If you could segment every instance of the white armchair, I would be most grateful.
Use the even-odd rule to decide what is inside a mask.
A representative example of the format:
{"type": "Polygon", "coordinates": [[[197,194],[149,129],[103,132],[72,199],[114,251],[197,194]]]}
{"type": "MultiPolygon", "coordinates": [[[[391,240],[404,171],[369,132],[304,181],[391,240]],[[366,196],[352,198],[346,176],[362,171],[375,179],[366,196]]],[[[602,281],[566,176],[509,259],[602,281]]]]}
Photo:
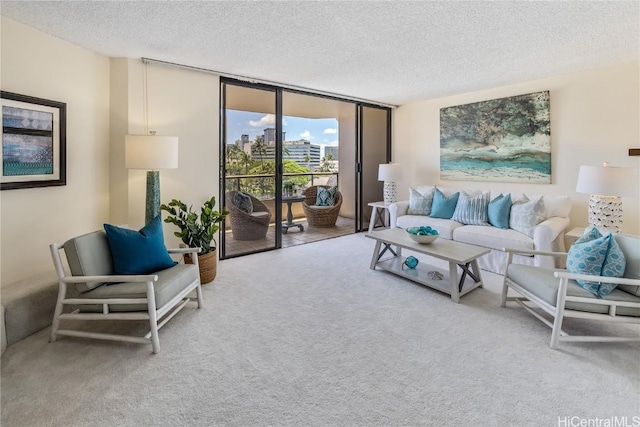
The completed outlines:
{"type": "Polygon", "coordinates": [[[505,308],[508,301],[516,302],[552,329],[550,347],[556,349],[561,341],[606,342],[619,342],[640,341],[640,334],[636,336],[614,336],[570,335],[562,330],[563,319],[568,317],[640,324],[640,238],[626,235],[616,235],[615,237],[626,258],[626,267],[623,279],[570,273],[566,270],[519,264],[514,262],[514,255],[518,254],[527,256],[538,255],[565,257],[567,253],[559,252],[529,251],[505,249],[508,255],[507,268],[504,277],[501,299],[501,306],[505,308]],[[585,280],[603,283],[615,283],[619,286],[609,294],[599,298],[577,284],[576,280],[585,280]],[[550,319],[533,308],[537,307],[550,316],[550,319]],[[519,296],[508,296],[509,289],[515,291],[519,296]]]}

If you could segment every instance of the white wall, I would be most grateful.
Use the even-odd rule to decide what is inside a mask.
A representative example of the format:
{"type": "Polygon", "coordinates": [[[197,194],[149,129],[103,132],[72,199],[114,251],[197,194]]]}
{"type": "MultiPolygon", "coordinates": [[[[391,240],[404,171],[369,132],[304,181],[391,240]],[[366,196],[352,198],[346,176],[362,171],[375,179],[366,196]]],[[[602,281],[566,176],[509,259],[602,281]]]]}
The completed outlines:
{"type": "MultiPolygon", "coordinates": [[[[148,64],[147,69],[148,116],[150,131],[156,130],[158,136],[179,136],[179,168],[160,171],[161,201],[167,203],[174,198],[179,199],[199,212],[203,203],[214,195],[218,197],[219,185],[219,76],[175,68],[169,68],[148,64]]],[[[131,227],[140,228],[144,225],[145,208],[146,172],[138,170],[125,170],[123,156],[111,165],[112,175],[128,177],[126,192],[112,193],[112,203],[127,205],[127,222],[131,227]]],[[[143,81],[144,65],[140,60],[126,59],[128,102],[128,134],[146,134],[143,103],[144,98],[143,81]]],[[[112,133],[111,138],[113,151],[123,152],[124,136],[121,129],[120,134],[112,133]]],[[[170,224],[165,224],[165,236],[168,246],[177,246],[178,240],[172,233],[178,229],[170,224]]],[[[126,67],[120,67],[119,74],[126,67]]],[[[112,75],[112,82],[117,78],[112,75]]]]}
{"type": "Polygon", "coordinates": [[[62,243],[72,236],[100,228],[109,216],[109,59],[6,18],[1,17],[1,90],[67,103],[67,186],[32,189],[7,190],[0,192],[1,272],[2,286],[45,271],[53,269],[48,247],[53,242],[62,243]]]}
{"type": "MultiPolygon", "coordinates": [[[[640,146],[640,68],[638,62],[634,62],[487,90],[409,104],[403,106],[394,111],[393,126],[393,161],[403,165],[405,171],[404,182],[399,184],[400,199],[408,199],[408,186],[426,184],[467,189],[481,189],[490,188],[499,191],[520,191],[533,194],[570,195],[573,201],[571,227],[587,225],[587,204],[589,195],[575,192],[576,181],[580,165],[598,165],[605,161],[614,166],[628,166],[640,168],[640,157],[628,157],[628,148],[640,146]],[[440,181],[439,176],[439,108],[540,91],[550,90],[552,162],[552,184],[546,185],[458,181],[440,181]]],[[[624,221],[623,232],[640,235],[640,185],[636,182],[636,196],[623,198],[624,221]]]]}

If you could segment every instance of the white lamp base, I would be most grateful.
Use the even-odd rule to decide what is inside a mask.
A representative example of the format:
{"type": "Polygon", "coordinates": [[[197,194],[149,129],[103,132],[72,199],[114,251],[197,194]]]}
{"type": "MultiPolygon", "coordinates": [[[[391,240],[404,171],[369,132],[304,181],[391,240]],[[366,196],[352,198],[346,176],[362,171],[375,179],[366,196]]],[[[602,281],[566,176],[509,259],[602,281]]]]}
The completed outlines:
{"type": "Polygon", "coordinates": [[[589,214],[588,218],[589,224],[613,233],[617,233],[621,232],[622,224],[622,201],[620,196],[612,196],[594,195],[596,194],[590,196],[589,203],[589,214]]]}
{"type": "Polygon", "coordinates": [[[386,203],[393,203],[397,202],[397,190],[396,183],[394,182],[389,182],[385,181],[384,184],[383,195],[385,204],[386,203]]]}

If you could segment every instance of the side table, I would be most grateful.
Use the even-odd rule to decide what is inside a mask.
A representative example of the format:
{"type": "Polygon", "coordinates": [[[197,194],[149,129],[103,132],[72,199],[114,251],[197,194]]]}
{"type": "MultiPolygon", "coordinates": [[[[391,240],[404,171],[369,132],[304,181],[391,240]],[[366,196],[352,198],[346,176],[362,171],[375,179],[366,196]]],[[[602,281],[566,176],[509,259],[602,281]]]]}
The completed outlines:
{"type": "Polygon", "coordinates": [[[377,202],[372,202],[368,203],[368,206],[372,207],[372,211],[370,219],[369,227],[368,231],[370,232],[374,230],[378,223],[383,227],[389,227],[389,215],[388,208],[390,204],[382,201],[377,202]]]}
{"type": "Polygon", "coordinates": [[[287,233],[289,228],[294,227],[298,227],[300,231],[304,231],[304,227],[302,224],[293,222],[292,204],[298,202],[303,202],[306,198],[303,196],[292,195],[294,196],[283,196],[282,201],[287,204],[287,209],[286,222],[282,222],[282,233],[285,234],[287,233]]]}
{"type": "Polygon", "coordinates": [[[584,234],[585,228],[583,227],[576,227],[569,231],[570,232],[565,233],[565,240],[566,250],[568,251],[571,245],[579,238],[584,234]]]}

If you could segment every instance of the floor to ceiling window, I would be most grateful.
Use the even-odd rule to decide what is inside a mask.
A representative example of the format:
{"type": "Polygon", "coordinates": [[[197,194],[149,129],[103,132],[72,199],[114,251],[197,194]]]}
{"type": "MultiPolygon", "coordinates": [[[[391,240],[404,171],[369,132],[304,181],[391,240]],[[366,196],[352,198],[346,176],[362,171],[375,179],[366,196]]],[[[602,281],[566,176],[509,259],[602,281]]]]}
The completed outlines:
{"type": "Polygon", "coordinates": [[[362,208],[369,201],[382,200],[382,185],[368,171],[387,161],[390,154],[389,127],[390,109],[364,106],[359,103],[267,86],[221,79],[221,138],[224,162],[221,166],[221,188],[225,208],[230,211],[222,238],[221,258],[225,258],[306,243],[352,233],[364,229],[363,223],[369,220],[370,209],[362,208]],[[335,217],[328,215],[329,209],[311,210],[312,199],[309,195],[321,187],[336,187],[342,198],[333,210],[335,217]]]}

